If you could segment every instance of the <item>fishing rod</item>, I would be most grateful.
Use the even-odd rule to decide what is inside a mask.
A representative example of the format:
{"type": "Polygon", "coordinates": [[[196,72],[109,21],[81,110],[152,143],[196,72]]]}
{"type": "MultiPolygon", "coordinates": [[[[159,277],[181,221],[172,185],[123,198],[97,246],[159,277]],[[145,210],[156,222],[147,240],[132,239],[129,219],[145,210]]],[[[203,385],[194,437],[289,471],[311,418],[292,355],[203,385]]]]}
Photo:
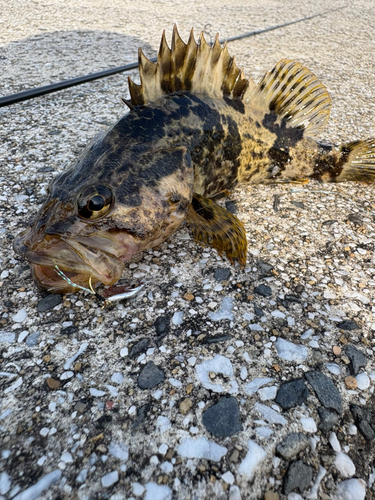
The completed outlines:
{"type": "MultiPolygon", "coordinates": [[[[26,90],[21,92],[5,96],[0,98],[0,108],[45,95],[72,87],[117,74],[138,68],[138,61],[123,66],[111,68],[110,69],[66,80],[52,84],[31,89],[26,90]]],[[[219,40],[220,45],[225,42],[231,42],[245,38],[251,37],[302,22],[334,12],[345,8],[347,5],[302,18],[284,23],[234,36],[226,39],[219,40]]],[[[156,63],[157,56],[149,60],[156,63]]]]}

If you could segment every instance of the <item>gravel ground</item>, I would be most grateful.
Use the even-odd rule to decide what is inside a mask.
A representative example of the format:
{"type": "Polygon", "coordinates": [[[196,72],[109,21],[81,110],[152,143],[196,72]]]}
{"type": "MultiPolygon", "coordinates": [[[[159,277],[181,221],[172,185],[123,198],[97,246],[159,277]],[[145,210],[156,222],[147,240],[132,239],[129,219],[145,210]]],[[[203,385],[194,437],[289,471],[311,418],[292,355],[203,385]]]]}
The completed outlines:
{"type": "MultiPolygon", "coordinates": [[[[125,113],[119,97],[127,95],[126,75],[119,75],[0,110],[0,237],[1,241],[0,398],[0,499],[176,499],[355,500],[374,499],[375,365],[373,361],[375,324],[375,264],[374,260],[375,202],[373,186],[351,183],[339,185],[259,186],[238,189],[232,194],[229,206],[245,224],[249,241],[248,263],[243,271],[220,259],[214,250],[197,247],[185,226],[161,246],[136,257],[124,272],[123,281],[144,278],[148,285],[135,299],[103,311],[91,298],[79,293],[63,297],[41,293],[32,281],[29,266],[13,254],[12,239],[35,216],[50,178],[70,165],[91,138],[125,113]]],[[[155,55],[163,28],[169,36],[175,21],[185,41],[192,25],[198,33],[209,22],[212,33],[227,37],[325,11],[326,1],[227,1],[205,6],[200,2],[111,0],[27,2],[1,0],[0,26],[0,95],[10,93],[134,61],[140,45],[150,57],[155,55]]],[[[333,143],[375,136],[374,95],[375,12],[371,2],[356,0],[343,10],[252,38],[230,43],[230,50],[247,74],[257,80],[283,56],[305,63],[327,86],[333,99],[331,118],[323,138],[333,143]]],[[[332,9],[342,3],[332,0],[332,9]]]]}

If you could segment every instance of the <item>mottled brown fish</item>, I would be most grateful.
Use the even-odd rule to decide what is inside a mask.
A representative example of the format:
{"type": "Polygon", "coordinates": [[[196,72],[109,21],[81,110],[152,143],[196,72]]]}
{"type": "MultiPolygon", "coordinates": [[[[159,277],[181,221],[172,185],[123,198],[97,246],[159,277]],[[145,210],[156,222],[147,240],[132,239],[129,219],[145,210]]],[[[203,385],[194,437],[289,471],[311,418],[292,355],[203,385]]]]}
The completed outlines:
{"type": "Polygon", "coordinates": [[[373,181],[375,177],[375,140],[357,141],[336,148],[320,144],[313,139],[329,118],[330,98],[326,89],[312,73],[298,62],[283,59],[257,84],[245,78],[225,46],[221,47],[217,38],[211,48],[205,41],[202,34],[197,44],[192,33],[187,44],[182,41],[175,26],[170,50],[163,33],[157,64],[151,62],[139,51],[140,86],[128,79],[131,99],[125,102],[131,110],[103,135],[95,139],[78,160],[75,166],[55,178],[51,183],[47,200],[33,224],[15,239],[14,250],[31,263],[33,276],[42,287],[54,292],[71,292],[75,290],[56,270],[55,265],[74,283],[87,288],[91,277],[93,285],[111,285],[120,278],[126,262],[137,253],[160,244],[176,231],[185,219],[188,223],[196,240],[226,253],[230,261],[237,259],[241,265],[245,264],[247,245],[244,227],[236,217],[217,204],[212,199],[240,184],[300,181],[308,179],[318,179],[325,182],[339,182],[349,180],[373,181]]]}

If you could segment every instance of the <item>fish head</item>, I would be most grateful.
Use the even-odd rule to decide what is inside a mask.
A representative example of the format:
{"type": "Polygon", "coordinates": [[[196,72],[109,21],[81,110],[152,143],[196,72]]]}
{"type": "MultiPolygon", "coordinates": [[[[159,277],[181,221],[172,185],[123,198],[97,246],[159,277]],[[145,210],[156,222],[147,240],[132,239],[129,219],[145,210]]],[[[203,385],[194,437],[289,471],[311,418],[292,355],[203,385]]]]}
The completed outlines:
{"type": "Polygon", "coordinates": [[[185,218],[192,197],[193,173],[190,157],[182,147],[140,153],[139,162],[131,165],[127,154],[113,156],[113,147],[108,149],[106,142],[101,141],[100,145],[89,149],[74,167],[56,177],[49,186],[48,197],[32,224],[14,239],[14,250],[30,263],[34,279],[43,288],[55,293],[69,293],[75,291],[74,284],[87,288],[98,284],[112,285],[120,278],[126,262],[136,254],[159,244],[175,231],[185,218]],[[162,172],[152,174],[154,168],[161,168],[162,172]],[[62,271],[67,279],[62,278],[58,271],[62,271]]]}

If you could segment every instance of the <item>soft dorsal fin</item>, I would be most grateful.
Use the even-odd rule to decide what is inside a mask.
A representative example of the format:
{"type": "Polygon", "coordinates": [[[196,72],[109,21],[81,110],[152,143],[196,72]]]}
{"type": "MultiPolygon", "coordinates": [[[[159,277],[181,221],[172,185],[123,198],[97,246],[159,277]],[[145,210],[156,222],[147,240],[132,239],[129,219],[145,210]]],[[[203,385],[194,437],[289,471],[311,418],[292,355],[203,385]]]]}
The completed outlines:
{"type": "Polygon", "coordinates": [[[306,68],[301,64],[295,61],[284,59],[277,63],[271,72],[267,72],[252,92],[246,92],[243,99],[251,105],[268,112],[274,112],[282,119],[287,121],[289,127],[305,129],[310,137],[318,133],[328,119],[331,105],[331,100],[325,86],[306,68]]]}
{"type": "Polygon", "coordinates": [[[136,84],[129,78],[129,89],[131,97],[129,104],[133,106],[143,105],[153,101],[162,95],[181,90],[187,90],[193,92],[205,92],[214,96],[226,95],[235,98],[241,98],[249,89],[254,90],[255,84],[250,80],[246,79],[236,64],[234,58],[229,55],[226,44],[222,48],[217,35],[212,46],[208,45],[201,32],[199,44],[195,41],[192,29],[187,45],[183,42],[175,25],[173,31],[171,49],[167,44],[164,31],[161,42],[157,62],[151,62],[139,48],[139,61],[140,85],[136,84]]]}

